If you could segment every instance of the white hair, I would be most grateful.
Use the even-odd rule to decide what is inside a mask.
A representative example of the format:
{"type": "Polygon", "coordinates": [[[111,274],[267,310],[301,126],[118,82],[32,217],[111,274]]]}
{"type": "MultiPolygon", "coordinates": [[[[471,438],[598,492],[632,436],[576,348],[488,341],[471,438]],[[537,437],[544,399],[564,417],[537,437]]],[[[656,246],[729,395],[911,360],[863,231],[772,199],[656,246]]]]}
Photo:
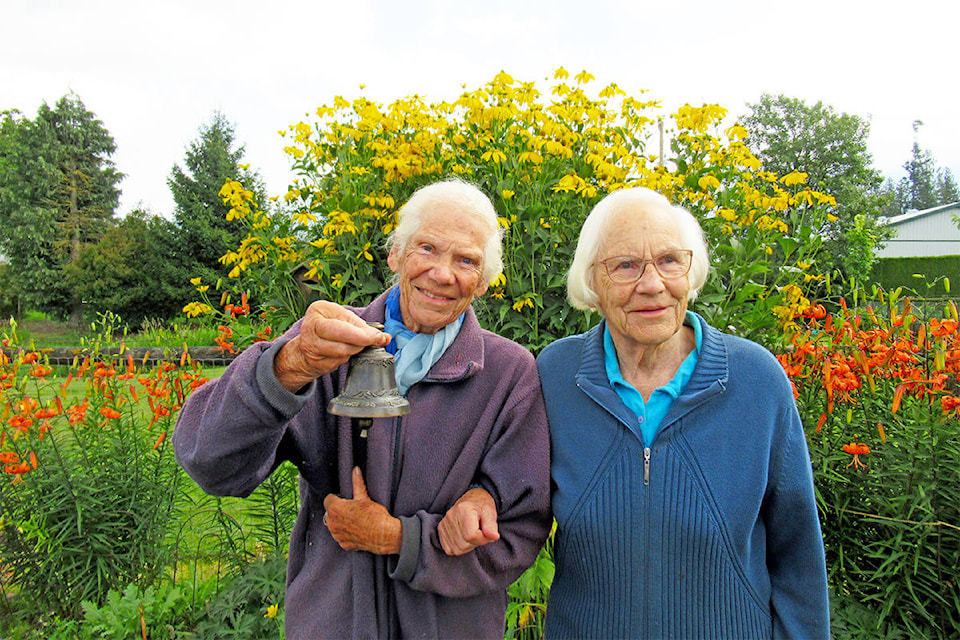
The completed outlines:
{"type": "Polygon", "coordinates": [[[420,186],[398,212],[397,226],[387,239],[387,249],[405,248],[409,240],[420,229],[424,212],[440,204],[454,205],[460,210],[476,217],[487,230],[487,234],[483,254],[482,278],[488,282],[501,273],[503,269],[502,231],[498,225],[497,214],[489,197],[474,185],[457,178],[450,178],[421,187],[420,186]]]}
{"type": "Polygon", "coordinates": [[[692,264],[687,276],[689,285],[688,302],[693,301],[706,281],[709,268],[709,258],[703,231],[697,219],[686,209],[672,205],[666,197],[652,190],[640,187],[616,190],[604,197],[591,211],[582,225],[573,262],[568,272],[567,285],[568,300],[575,308],[596,310],[600,300],[593,286],[594,270],[603,231],[614,214],[626,210],[636,213],[662,211],[672,215],[680,236],[681,248],[692,250],[692,264]]]}

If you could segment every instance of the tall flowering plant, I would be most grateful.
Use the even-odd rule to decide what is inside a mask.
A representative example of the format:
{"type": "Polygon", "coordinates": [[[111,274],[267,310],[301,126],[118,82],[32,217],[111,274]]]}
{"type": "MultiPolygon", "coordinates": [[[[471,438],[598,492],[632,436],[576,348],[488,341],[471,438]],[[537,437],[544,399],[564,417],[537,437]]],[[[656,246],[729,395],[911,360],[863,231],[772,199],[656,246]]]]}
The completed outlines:
{"type": "Polygon", "coordinates": [[[777,356],[793,383],[808,433],[832,583],[839,604],[840,622],[849,631],[878,634],[888,623],[919,637],[955,637],[960,630],[960,586],[957,568],[960,563],[960,335],[956,302],[945,303],[942,313],[917,314],[910,301],[878,291],[874,298],[853,309],[841,299],[838,313],[828,313],[823,305],[810,303],[798,310],[791,333],[791,350],[777,356]],[[865,628],[863,617],[851,614],[866,605],[873,611],[865,628]]]}
{"type": "Polygon", "coordinates": [[[109,589],[121,590],[128,584],[152,585],[169,566],[170,550],[168,534],[182,476],[168,441],[177,411],[190,390],[206,381],[188,362],[163,362],[150,366],[126,356],[106,356],[95,351],[66,367],[49,365],[40,351],[18,346],[14,324],[4,336],[0,360],[0,565],[0,585],[5,593],[16,594],[19,609],[69,616],[78,614],[82,600],[102,604],[109,589]]]}
{"type": "Polygon", "coordinates": [[[592,91],[593,76],[584,71],[572,78],[562,67],[545,87],[500,73],[490,82],[450,102],[428,103],[414,95],[384,106],[362,97],[350,100],[339,97],[316,110],[314,122],[299,122],[283,132],[296,176],[289,189],[268,213],[239,182],[228,181],[220,195],[231,207],[229,216],[248,230],[241,244],[222,258],[229,271],[226,286],[235,294],[248,290],[261,308],[287,309],[288,323],[302,310],[289,294],[294,274],[324,297],[347,304],[366,304],[390,279],[383,247],[396,222],[396,210],[419,186],[454,175],[479,184],[494,201],[504,233],[506,269],[492,280],[488,294],[477,305],[484,325],[537,351],[557,338],[584,330],[598,319],[573,310],[565,301],[565,278],[582,221],[594,204],[613,189],[646,185],[696,212],[704,227],[714,256],[714,272],[697,307],[711,322],[743,334],[778,333],[777,318],[770,310],[788,304],[789,287],[805,287],[817,278],[818,230],[827,221],[835,200],[806,186],[804,173],[779,176],[765,172],[743,143],[746,131],[736,126],[720,129],[727,110],[715,105],[686,106],[665,117],[657,102],[629,97],[616,83],[592,91]],[[672,143],[663,158],[649,152],[660,122],[672,143]]]}

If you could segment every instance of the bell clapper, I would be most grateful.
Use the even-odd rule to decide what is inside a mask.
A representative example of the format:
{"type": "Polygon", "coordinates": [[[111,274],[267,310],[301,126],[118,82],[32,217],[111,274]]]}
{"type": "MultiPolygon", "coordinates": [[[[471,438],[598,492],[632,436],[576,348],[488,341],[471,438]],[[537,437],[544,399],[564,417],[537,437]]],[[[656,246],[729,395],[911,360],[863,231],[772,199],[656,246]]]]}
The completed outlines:
{"type": "Polygon", "coordinates": [[[368,438],[368,429],[372,426],[373,420],[370,418],[358,418],[357,421],[357,425],[360,430],[359,434],[361,438],[368,438]]]}

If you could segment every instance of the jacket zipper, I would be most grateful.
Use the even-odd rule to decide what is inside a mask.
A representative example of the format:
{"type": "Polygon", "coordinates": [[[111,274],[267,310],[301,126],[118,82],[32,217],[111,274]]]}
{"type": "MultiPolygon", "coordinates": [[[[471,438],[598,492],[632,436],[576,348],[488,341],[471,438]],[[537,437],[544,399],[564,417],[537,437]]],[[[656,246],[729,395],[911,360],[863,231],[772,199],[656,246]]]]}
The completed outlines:
{"type": "Polygon", "coordinates": [[[645,447],[643,453],[644,463],[644,485],[649,485],[650,475],[650,471],[651,447],[645,447]]]}
{"type": "MultiPolygon", "coordinates": [[[[399,468],[398,459],[401,441],[402,416],[395,417],[395,435],[394,448],[392,458],[391,483],[388,512],[393,513],[397,494],[399,473],[399,468]]],[[[395,609],[396,605],[393,586],[388,576],[386,577],[385,583],[387,590],[387,612],[386,619],[387,623],[386,638],[392,640],[394,636],[393,622],[395,609]]]]}

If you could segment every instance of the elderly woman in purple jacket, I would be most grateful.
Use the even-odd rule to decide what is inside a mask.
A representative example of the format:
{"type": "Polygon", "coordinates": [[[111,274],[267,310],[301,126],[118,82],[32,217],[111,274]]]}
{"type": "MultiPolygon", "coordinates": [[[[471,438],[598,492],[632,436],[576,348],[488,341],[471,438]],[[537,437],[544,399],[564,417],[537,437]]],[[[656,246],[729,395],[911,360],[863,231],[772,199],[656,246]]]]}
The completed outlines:
{"type": "Polygon", "coordinates": [[[179,462],[206,492],[217,495],[247,496],[285,460],[299,468],[301,507],[290,541],[285,607],[286,635],[290,640],[312,640],[325,637],[382,638],[503,638],[507,586],[532,563],[550,528],[549,447],[545,410],[534,359],[522,346],[480,328],[470,303],[502,268],[500,236],[493,206],[478,189],[459,181],[443,181],[420,189],[400,211],[387,261],[398,282],[365,308],[352,310],[329,302],[315,302],[299,322],[273,343],[257,343],[246,350],[217,379],[196,390],[183,407],[173,439],[179,462]],[[376,419],[369,432],[365,470],[353,466],[350,419],[329,414],[326,405],[343,388],[348,358],[368,345],[396,348],[397,386],[410,402],[409,415],[376,419]],[[370,327],[366,321],[384,322],[385,333],[370,327]]]}

